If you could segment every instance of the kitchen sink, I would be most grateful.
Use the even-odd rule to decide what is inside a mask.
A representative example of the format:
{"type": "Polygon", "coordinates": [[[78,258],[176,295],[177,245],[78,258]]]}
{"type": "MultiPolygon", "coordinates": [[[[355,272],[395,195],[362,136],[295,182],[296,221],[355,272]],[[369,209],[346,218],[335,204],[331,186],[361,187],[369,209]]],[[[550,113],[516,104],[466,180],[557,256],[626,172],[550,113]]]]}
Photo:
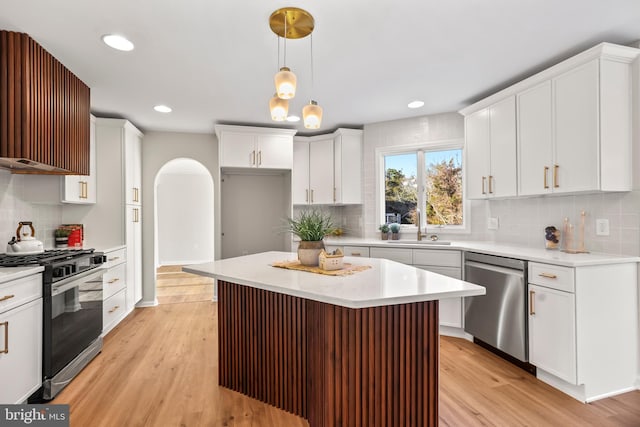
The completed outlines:
{"type": "Polygon", "coordinates": [[[397,244],[418,245],[451,245],[451,241],[444,241],[438,240],[434,241],[427,239],[423,240],[390,240],[386,241],[386,243],[391,244],[397,244]]]}

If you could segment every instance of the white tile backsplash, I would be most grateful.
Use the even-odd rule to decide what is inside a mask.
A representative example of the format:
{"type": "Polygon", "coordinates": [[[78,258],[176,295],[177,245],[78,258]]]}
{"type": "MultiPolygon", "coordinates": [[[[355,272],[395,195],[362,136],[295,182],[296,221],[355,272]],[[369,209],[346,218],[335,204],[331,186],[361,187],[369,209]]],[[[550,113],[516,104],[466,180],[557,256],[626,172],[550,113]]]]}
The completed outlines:
{"type": "MultiPolygon", "coordinates": [[[[36,232],[36,238],[44,243],[45,248],[53,248],[55,243],[53,231],[61,224],[62,208],[61,204],[41,204],[26,200],[24,196],[26,187],[34,184],[29,176],[13,175],[8,171],[0,170],[0,238],[7,242],[14,236],[20,221],[32,221],[36,232]]],[[[0,252],[4,252],[3,240],[0,240],[0,252]]],[[[51,180],[60,180],[59,176],[50,176],[51,180]]]]}

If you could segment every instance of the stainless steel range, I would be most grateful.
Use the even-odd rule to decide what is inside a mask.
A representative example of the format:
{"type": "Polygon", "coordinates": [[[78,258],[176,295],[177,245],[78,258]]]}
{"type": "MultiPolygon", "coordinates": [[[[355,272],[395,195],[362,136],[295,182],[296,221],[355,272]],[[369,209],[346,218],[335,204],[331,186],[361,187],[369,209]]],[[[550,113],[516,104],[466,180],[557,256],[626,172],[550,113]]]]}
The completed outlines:
{"type": "Polygon", "coordinates": [[[99,268],[107,259],[104,255],[91,249],[79,250],[53,250],[31,255],[0,255],[0,267],[39,265],[44,266],[43,281],[43,388],[30,397],[29,402],[53,399],[87,363],[102,350],[102,281],[103,269],[99,268]]]}

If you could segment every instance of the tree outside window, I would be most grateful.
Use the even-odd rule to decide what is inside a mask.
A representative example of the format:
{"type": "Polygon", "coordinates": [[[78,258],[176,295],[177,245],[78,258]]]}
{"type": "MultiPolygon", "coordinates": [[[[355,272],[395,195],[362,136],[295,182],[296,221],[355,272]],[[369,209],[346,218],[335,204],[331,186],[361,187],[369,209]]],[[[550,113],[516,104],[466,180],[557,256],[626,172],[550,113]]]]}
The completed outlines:
{"type": "Polygon", "coordinates": [[[409,152],[384,156],[385,174],[385,222],[398,222],[402,224],[416,224],[416,210],[419,205],[424,207],[420,210],[426,214],[426,224],[441,226],[463,226],[462,160],[462,148],[442,150],[413,150],[409,152]]]}

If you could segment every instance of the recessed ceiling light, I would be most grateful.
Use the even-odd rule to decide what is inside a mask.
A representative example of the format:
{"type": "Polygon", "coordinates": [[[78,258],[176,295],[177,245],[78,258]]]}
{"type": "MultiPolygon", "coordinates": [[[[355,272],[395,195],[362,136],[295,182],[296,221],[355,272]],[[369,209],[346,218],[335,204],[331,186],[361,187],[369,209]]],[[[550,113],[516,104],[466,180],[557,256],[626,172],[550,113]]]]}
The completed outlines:
{"type": "Polygon", "coordinates": [[[103,42],[109,46],[115,49],[123,51],[130,51],[134,49],[134,44],[123,36],[113,34],[109,34],[102,37],[103,42]]]}
{"type": "Polygon", "coordinates": [[[408,104],[408,108],[413,108],[411,109],[419,108],[425,105],[423,101],[416,100],[414,101],[413,101],[408,104]]]}
{"type": "Polygon", "coordinates": [[[289,122],[296,122],[300,121],[300,117],[299,116],[291,115],[289,116],[288,116],[286,120],[289,122]]]}
{"type": "Polygon", "coordinates": [[[172,109],[169,107],[165,105],[156,105],[155,107],[154,105],[154,110],[158,112],[164,113],[168,113],[172,112],[172,109]]]}

